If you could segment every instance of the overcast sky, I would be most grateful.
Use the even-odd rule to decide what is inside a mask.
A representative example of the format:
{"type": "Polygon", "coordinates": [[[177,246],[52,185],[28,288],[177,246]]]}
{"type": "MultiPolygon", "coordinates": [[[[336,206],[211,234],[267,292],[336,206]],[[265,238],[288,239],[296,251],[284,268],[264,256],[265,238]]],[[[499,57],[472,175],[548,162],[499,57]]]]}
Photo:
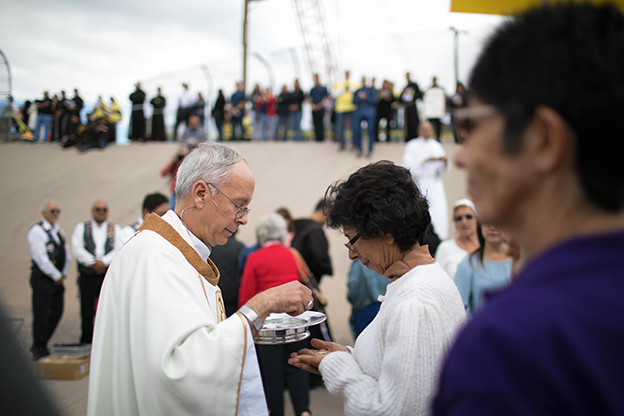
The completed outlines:
{"type": "MultiPolygon", "coordinates": [[[[233,92],[235,80],[242,78],[242,38],[243,0],[182,0],[165,2],[150,0],[111,0],[104,2],[89,2],[74,0],[1,0],[0,47],[10,62],[13,95],[20,101],[41,97],[44,90],[56,93],[62,89],[69,91],[78,86],[84,99],[93,103],[99,94],[107,98],[112,95],[121,103],[126,103],[136,81],[142,81],[149,96],[160,85],[174,104],[183,81],[190,83],[192,92],[201,91],[209,95],[222,87],[227,95],[233,92]]],[[[465,80],[485,38],[503,18],[499,16],[450,13],[450,0],[322,0],[327,30],[340,72],[349,69],[357,81],[363,75],[391,79],[399,89],[405,84],[404,74],[408,69],[423,88],[429,86],[432,75],[438,75],[439,83],[450,92],[454,89],[453,51],[453,33],[448,27],[454,26],[469,33],[460,35],[459,67],[461,80],[465,80]]],[[[310,76],[293,0],[268,0],[249,4],[249,54],[248,88],[255,82],[267,87],[272,82],[269,72],[256,55],[268,62],[277,88],[299,76],[304,89],[310,88],[310,76]]],[[[0,91],[5,90],[6,77],[0,62],[0,91]]]]}

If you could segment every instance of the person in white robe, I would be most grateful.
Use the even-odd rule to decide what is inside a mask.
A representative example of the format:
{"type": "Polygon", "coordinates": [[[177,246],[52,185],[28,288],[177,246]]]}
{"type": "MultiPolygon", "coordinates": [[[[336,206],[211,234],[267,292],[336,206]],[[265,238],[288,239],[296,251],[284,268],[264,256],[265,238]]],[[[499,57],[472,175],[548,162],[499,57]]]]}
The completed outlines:
{"type": "Polygon", "coordinates": [[[269,415],[252,338],[271,312],[285,312],[295,316],[313,305],[311,291],[297,281],[272,288],[253,297],[236,313],[226,319],[218,283],[219,271],[209,258],[210,247],[225,244],[229,236],[246,223],[255,183],[251,170],[239,154],[222,144],[207,141],[188,155],[179,170],[176,191],[178,198],[174,211],[169,211],[162,217],[149,213],[140,229],[121,249],[110,266],[101,292],[92,347],[88,415],[269,415]]]}
{"type": "Polygon", "coordinates": [[[412,177],[419,187],[420,191],[426,196],[429,203],[429,210],[435,232],[441,240],[447,239],[449,226],[448,209],[444,185],[440,175],[450,170],[450,162],[442,145],[433,138],[433,129],[431,123],[426,121],[421,123],[419,130],[419,137],[411,140],[406,145],[403,157],[402,166],[410,170],[412,177]]]}

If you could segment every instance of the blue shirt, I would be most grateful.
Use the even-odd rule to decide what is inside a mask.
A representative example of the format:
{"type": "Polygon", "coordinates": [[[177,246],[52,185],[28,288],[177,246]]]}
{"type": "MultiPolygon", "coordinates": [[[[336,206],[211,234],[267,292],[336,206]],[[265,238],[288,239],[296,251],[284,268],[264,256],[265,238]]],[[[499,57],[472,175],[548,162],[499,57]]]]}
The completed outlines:
{"type": "Polygon", "coordinates": [[[477,254],[472,254],[465,257],[458,265],[454,280],[457,286],[469,316],[475,313],[483,307],[485,295],[499,290],[507,285],[510,279],[511,260],[500,262],[493,262],[484,259],[482,265],[477,254]]]}
{"type": "Polygon", "coordinates": [[[624,256],[624,231],[574,238],[552,247],[529,263],[507,288],[489,300],[488,304],[462,331],[448,357],[442,372],[439,391],[434,403],[434,415],[624,415],[624,256]]]}
{"type": "Polygon", "coordinates": [[[324,86],[319,85],[312,88],[309,95],[311,100],[312,104],[317,104],[321,102],[328,94],[328,89],[324,86]]]}
{"type": "Polygon", "coordinates": [[[354,93],[353,100],[353,104],[358,106],[357,112],[358,111],[364,114],[376,114],[377,98],[377,89],[370,87],[364,87],[359,89],[354,93]],[[363,100],[358,96],[359,92],[363,92],[367,95],[363,100]]]}
{"type": "Polygon", "coordinates": [[[239,104],[240,102],[245,100],[245,95],[244,91],[236,91],[231,97],[231,102],[232,106],[235,106],[239,104]]]}

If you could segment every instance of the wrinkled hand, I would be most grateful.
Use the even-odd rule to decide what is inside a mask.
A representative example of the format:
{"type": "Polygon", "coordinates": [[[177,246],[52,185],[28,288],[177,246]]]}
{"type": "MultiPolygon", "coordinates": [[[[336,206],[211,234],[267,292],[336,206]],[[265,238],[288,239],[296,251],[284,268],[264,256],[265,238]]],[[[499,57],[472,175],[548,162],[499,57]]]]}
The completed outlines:
{"type": "Polygon", "coordinates": [[[313,299],[311,290],[297,281],[293,281],[282,285],[271,288],[258,294],[249,300],[246,305],[257,313],[262,320],[272,313],[287,313],[292,316],[298,315],[306,311],[306,307],[313,299]]]}
{"type": "Polygon", "coordinates": [[[321,375],[319,369],[318,369],[323,358],[329,353],[339,351],[350,352],[345,346],[336,343],[323,341],[318,339],[311,339],[311,345],[318,349],[314,350],[305,348],[295,353],[291,353],[291,357],[288,361],[289,364],[301,369],[305,370],[311,373],[321,375]]]}

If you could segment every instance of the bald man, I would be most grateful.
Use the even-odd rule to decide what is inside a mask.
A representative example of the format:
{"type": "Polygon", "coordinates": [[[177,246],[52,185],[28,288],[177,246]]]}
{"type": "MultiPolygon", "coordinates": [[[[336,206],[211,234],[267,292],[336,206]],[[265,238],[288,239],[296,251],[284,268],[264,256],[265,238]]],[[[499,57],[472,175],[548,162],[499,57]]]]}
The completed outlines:
{"type": "Polygon", "coordinates": [[[61,211],[56,202],[52,200],[46,200],[42,207],[42,219],[28,230],[28,240],[32,261],[30,282],[33,290],[32,300],[33,322],[33,344],[31,349],[33,360],[37,361],[41,357],[49,355],[47,345],[62,316],[64,305],[64,288],[63,281],[66,276],[71,257],[63,229],[58,225],[57,221],[61,211]]]}
{"type": "Polygon", "coordinates": [[[82,331],[80,343],[91,344],[93,335],[93,324],[96,304],[107,269],[116,253],[122,245],[121,228],[117,225],[108,222],[108,204],[102,200],[96,200],[92,207],[92,220],[80,223],[76,227],[72,236],[72,253],[77,260],[79,274],[78,283],[80,291],[81,305],[82,331]]]}

